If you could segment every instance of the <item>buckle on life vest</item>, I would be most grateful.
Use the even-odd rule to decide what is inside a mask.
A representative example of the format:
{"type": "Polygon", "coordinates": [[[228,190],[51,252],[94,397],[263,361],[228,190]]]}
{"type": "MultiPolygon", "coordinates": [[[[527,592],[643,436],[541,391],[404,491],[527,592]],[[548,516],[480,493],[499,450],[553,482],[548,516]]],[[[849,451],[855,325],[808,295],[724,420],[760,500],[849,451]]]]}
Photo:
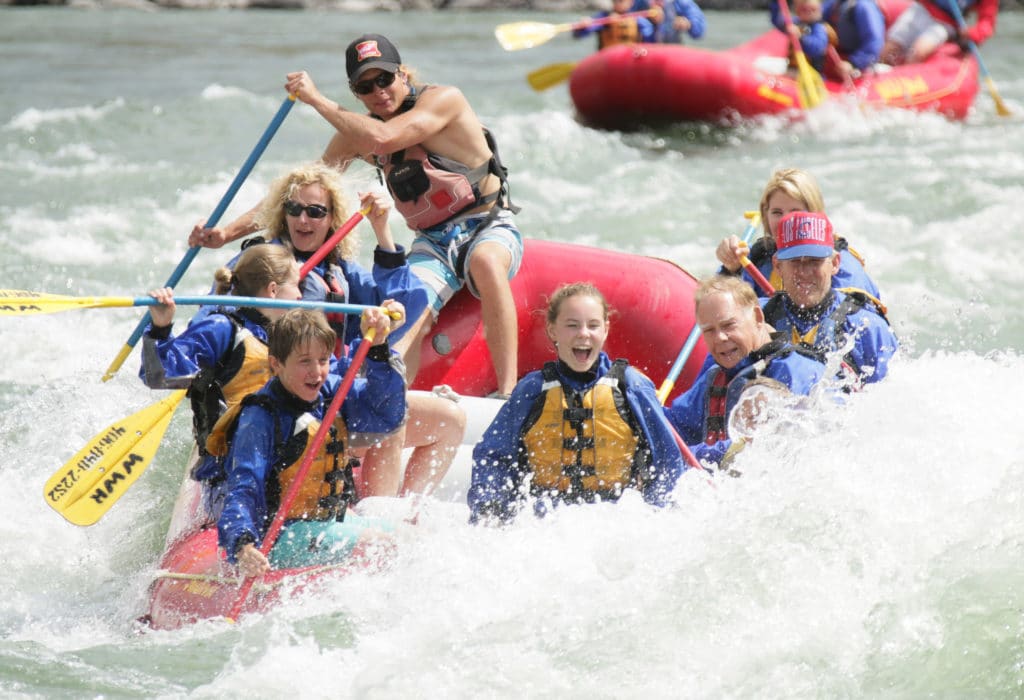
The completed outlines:
{"type": "Polygon", "coordinates": [[[481,216],[466,219],[460,222],[455,222],[426,229],[422,232],[436,243],[446,247],[450,246],[453,242],[457,245],[470,235],[485,221],[487,217],[481,216]]]}

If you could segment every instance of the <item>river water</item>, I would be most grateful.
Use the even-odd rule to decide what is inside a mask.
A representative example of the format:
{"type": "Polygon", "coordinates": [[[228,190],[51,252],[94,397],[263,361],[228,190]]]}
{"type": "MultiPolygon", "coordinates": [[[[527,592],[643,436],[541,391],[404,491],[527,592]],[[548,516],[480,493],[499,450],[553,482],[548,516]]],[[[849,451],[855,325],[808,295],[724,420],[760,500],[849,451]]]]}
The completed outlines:
{"type": "MultiPolygon", "coordinates": [[[[818,176],[834,223],[866,257],[905,347],[888,378],[812,429],[747,450],[742,479],[683,479],[676,510],[651,512],[638,502],[571,510],[540,522],[527,517],[505,531],[467,527],[465,506],[454,500],[427,503],[418,526],[399,530],[403,552],[391,573],[333,581],[324,592],[232,626],[217,621],[177,632],[140,634],[132,620],[143,612],[188,448],[188,411],[180,410],[153,465],[97,525],[82,529],[64,522],[40,497],[45,480],[103,426],[156,400],[136,379],[137,351],[107,384],[98,380],[141,316],[136,308],[0,318],[0,562],[0,694],[9,697],[195,697],[302,698],[525,697],[1019,697],[1024,691],[1024,445],[1020,429],[1024,383],[1020,211],[1024,187],[1024,15],[1006,14],[983,55],[1015,117],[999,118],[983,88],[966,123],[904,112],[866,114],[848,105],[828,105],[799,125],[773,119],[732,129],[684,125],[653,133],[594,132],[575,123],[565,87],[532,93],[524,75],[543,64],[579,59],[592,47],[562,35],[533,50],[504,54],[492,36],[496,24],[524,19],[564,22],[574,17],[479,13],[349,15],[309,12],[152,12],[19,8],[0,10],[0,272],[2,287],[84,296],[134,296],[162,283],[182,257],[190,224],[209,215],[283,100],[284,73],[303,68],[350,107],[341,65],[345,43],[365,30],[387,33],[425,80],[459,85],[500,140],[526,236],[579,242],[674,259],[699,276],[714,270],[713,247],[722,236],[739,232],[772,169],[801,166],[818,176]]],[[[291,113],[228,211],[225,221],[256,202],[269,180],[293,163],[318,156],[330,132],[313,111],[299,104],[291,113]]],[[[709,47],[733,46],[767,25],[761,13],[709,13],[709,47]]],[[[179,286],[181,293],[202,293],[223,256],[203,251],[179,286]]],[[[372,171],[355,169],[352,189],[372,183],[372,171]]]]}

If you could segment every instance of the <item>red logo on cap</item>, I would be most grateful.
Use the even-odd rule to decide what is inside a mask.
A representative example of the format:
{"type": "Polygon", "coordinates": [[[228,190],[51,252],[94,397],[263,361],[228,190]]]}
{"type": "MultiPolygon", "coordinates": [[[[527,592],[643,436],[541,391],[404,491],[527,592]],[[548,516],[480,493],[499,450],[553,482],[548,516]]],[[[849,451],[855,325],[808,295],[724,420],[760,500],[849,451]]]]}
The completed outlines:
{"type": "Polygon", "coordinates": [[[793,244],[808,243],[814,243],[827,244],[829,239],[828,220],[821,217],[805,215],[796,215],[784,222],[782,241],[782,247],[788,247],[793,244]]]}
{"type": "Polygon", "coordinates": [[[379,49],[376,40],[369,40],[357,44],[356,49],[358,57],[358,61],[361,62],[369,58],[382,57],[382,54],[379,49]]]}

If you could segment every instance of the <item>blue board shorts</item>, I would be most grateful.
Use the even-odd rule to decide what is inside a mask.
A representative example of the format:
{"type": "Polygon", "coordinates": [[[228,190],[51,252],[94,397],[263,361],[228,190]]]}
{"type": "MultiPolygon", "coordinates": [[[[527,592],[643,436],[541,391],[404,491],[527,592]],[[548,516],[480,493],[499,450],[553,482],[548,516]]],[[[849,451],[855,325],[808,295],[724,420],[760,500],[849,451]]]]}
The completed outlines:
{"type": "Polygon", "coordinates": [[[498,243],[508,250],[512,259],[508,277],[512,280],[522,263],[523,249],[522,236],[513,222],[514,212],[502,209],[490,222],[480,228],[487,219],[487,215],[476,215],[452,222],[445,226],[418,232],[410,248],[408,263],[413,271],[427,287],[430,307],[435,318],[442,307],[465,285],[477,299],[480,295],[468,274],[468,261],[476,247],[483,243],[498,243]],[[461,253],[465,261],[462,277],[458,274],[457,264],[461,253]]]}

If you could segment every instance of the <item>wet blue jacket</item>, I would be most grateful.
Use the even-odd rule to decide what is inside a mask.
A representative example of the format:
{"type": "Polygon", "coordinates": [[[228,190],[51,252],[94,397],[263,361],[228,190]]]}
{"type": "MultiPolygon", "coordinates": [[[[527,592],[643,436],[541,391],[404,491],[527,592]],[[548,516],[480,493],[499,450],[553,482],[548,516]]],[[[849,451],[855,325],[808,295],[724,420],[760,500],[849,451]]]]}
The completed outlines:
{"type": "MultiPolygon", "coordinates": [[[[525,496],[521,489],[530,469],[522,437],[523,428],[532,407],[542,392],[543,376],[541,371],[533,371],[520,380],[473,451],[472,477],[467,499],[471,512],[471,521],[476,522],[479,517],[492,514],[506,520],[514,516],[525,496]]],[[[651,452],[651,478],[643,485],[642,494],[647,502],[659,506],[665,504],[680,475],[687,467],[676,444],[651,381],[636,369],[628,367],[625,374],[624,396],[643,433],[640,439],[651,452]]],[[[613,366],[608,356],[602,351],[595,370],[584,377],[568,369],[561,361],[556,363],[559,378],[576,391],[587,391],[613,366]]],[[[542,515],[545,506],[538,501],[534,510],[542,515]]]]}
{"type": "MultiPolygon", "coordinates": [[[[268,396],[277,408],[276,418],[261,405],[246,406],[242,409],[226,460],[228,479],[226,500],[218,522],[219,544],[228,554],[232,562],[241,538],[258,546],[275,513],[269,511],[266,490],[268,480],[275,477],[272,469],[279,436],[291,436],[297,418],[307,411],[320,420],[341,384],[341,376],[350,364],[350,356],[341,359],[321,389],[319,399],[312,404],[300,400],[285,390],[278,379],[272,379],[258,394],[268,396]]],[[[396,370],[389,359],[373,359],[378,352],[375,347],[370,352],[364,365],[365,377],[356,378],[339,411],[350,432],[387,433],[399,427],[405,415],[406,407],[404,378],[402,372],[396,370]]]]}
{"type": "Polygon", "coordinates": [[[886,376],[890,360],[898,348],[898,341],[887,320],[872,303],[857,303],[856,295],[833,289],[830,295],[813,311],[799,311],[784,292],[777,293],[771,300],[762,300],[762,306],[765,310],[766,321],[778,331],[790,334],[794,328],[802,337],[818,325],[813,347],[823,353],[828,354],[840,349],[848,338],[853,338],[852,348],[844,352],[844,357],[865,383],[877,382],[886,376]]]}
{"type": "Polygon", "coordinates": [[[847,61],[856,69],[864,71],[878,61],[885,40],[886,28],[884,15],[874,0],[824,0],[822,7],[822,13],[824,20],[829,22],[835,30],[838,38],[838,51],[841,57],[847,61]]]}
{"type": "MultiPolygon", "coordinates": [[[[829,37],[824,21],[809,23],[802,22],[794,15],[791,19],[797,27],[801,28],[802,32],[800,39],[801,49],[812,66],[821,74],[824,70],[825,62],[829,41],[829,37]]],[[[784,18],[779,8],[778,0],[774,0],[770,5],[771,17],[772,22],[776,28],[785,33],[786,29],[784,18]]]]}
{"type": "MultiPolygon", "coordinates": [[[[338,280],[346,295],[344,303],[364,305],[378,305],[388,298],[403,303],[406,311],[406,323],[389,335],[389,341],[396,343],[428,307],[428,295],[426,286],[411,270],[406,261],[405,249],[396,244],[396,251],[384,251],[378,246],[374,252],[374,264],[371,272],[357,262],[350,260],[343,260],[333,269],[340,270],[342,279],[338,280]]],[[[322,301],[327,298],[323,288],[312,279],[312,273],[324,278],[327,267],[322,260],[302,283],[303,300],[322,301]]],[[[360,337],[358,322],[345,324],[343,342],[347,345],[360,337]]],[[[302,264],[311,256],[297,252],[296,259],[302,264]]]]}
{"type": "MultiPolygon", "coordinates": [[[[682,16],[689,20],[691,25],[687,33],[691,39],[700,39],[706,31],[706,19],[701,9],[694,0],[669,0],[662,5],[663,15],[663,21],[657,25],[655,32],[655,41],[662,43],[682,43],[682,34],[673,27],[673,19],[677,16],[682,16]]],[[[635,0],[629,12],[647,11],[651,8],[650,0],[635,0]]]]}
{"type": "MultiPolygon", "coordinates": [[[[233,313],[235,320],[230,319],[224,309],[211,307],[211,311],[190,323],[181,335],[175,337],[171,332],[171,327],[161,328],[147,327],[143,337],[142,358],[139,376],[150,389],[188,389],[201,370],[215,370],[232,354],[237,321],[261,342],[266,343],[268,319],[254,309],[239,309],[233,313]]],[[[194,479],[202,481],[222,476],[222,470],[217,459],[205,454],[190,474],[194,479]]],[[[215,374],[213,379],[221,383],[226,378],[215,374]]]]}
{"type": "MultiPolygon", "coordinates": [[[[758,375],[778,380],[796,394],[807,395],[825,374],[825,365],[817,359],[793,350],[792,344],[784,340],[774,340],[749,355],[732,368],[723,370],[728,380],[725,419],[735,407],[745,383],[758,375]],[[762,369],[757,363],[765,357],[771,358],[762,369]]],[[[712,445],[706,445],[708,412],[711,384],[716,373],[712,370],[719,367],[709,354],[699,375],[690,388],[674,400],[670,407],[663,409],[671,423],[699,460],[718,464],[731,444],[729,439],[719,441],[712,445]]]]}
{"type": "MultiPolygon", "coordinates": [[[[825,0],[822,6],[822,19],[831,24],[837,34],[839,55],[861,72],[877,62],[884,43],[886,30],[884,16],[874,0],[825,0]]],[[[777,0],[770,5],[772,22],[776,27],[783,28],[784,24],[777,0]]]]}

